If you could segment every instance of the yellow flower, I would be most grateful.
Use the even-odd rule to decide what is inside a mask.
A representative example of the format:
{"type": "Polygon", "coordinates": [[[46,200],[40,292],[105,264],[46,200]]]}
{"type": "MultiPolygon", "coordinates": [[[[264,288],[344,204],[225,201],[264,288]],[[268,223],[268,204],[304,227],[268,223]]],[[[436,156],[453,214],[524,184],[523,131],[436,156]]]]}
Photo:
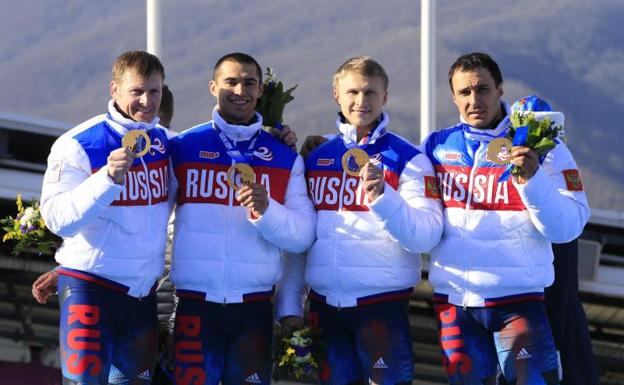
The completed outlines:
{"type": "Polygon", "coordinates": [[[24,209],[23,210],[23,205],[21,197],[21,194],[18,194],[17,196],[16,203],[18,210],[18,214],[19,214],[23,213],[24,209]]]}
{"type": "Polygon", "coordinates": [[[295,354],[295,350],[293,348],[289,347],[286,351],[286,354],[289,355],[293,355],[295,354]]]}

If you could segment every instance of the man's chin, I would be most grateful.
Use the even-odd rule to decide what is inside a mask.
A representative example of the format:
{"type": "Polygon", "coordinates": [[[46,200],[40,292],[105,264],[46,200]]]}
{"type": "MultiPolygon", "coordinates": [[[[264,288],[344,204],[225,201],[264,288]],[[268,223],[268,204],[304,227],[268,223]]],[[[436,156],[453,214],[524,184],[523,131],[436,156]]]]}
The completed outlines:
{"type": "Polygon", "coordinates": [[[155,116],[151,115],[136,115],[132,117],[134,121],[142,123],[151,123],[153,120],[155,116]]]}
{"type": "Polygon", "coordinates": [[[471,126],[475,128],[484,129],[489,128],[483,119],[473,119],[472,120],[468,120],[467,123],[471,126]]]}

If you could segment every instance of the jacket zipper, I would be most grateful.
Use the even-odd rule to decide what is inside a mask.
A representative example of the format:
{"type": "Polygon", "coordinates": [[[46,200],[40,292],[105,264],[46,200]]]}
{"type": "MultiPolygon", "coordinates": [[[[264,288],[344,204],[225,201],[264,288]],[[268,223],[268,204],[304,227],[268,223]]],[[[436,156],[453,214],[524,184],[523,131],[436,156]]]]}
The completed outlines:
{"type": "MultiPolygon", "coordinates": [[[[235,190],[230,186],[229,193],[229,199],[227,213],[226,229],[225,233],[226,241],[226,251],[224,257],[224,271],[223,290],[224,294],[222,306],[227,306],[227,280],[229,273],[229,258],[231,250],[230,243],[230,233],[228,230],[230,227],[231,219],[234,207],[234,198],[235,190]]],[[[232,158],[231,165],[234,165],[235,162],[232,158]]]]}
{"type": "MultiPolygon", "coordinates": [[[[332,259],[333,277],[340,295],[342,294],[342,288],[338,279],[336,271],[337,257],[337,235],[334,230],[333,238],[333,255],[332,259]]],[[[342,177],[341,186],[339,194],[339,205],[338,212],[342,216],[343,208],[343,199],[342,199],[344,192],[346,181],[346,172],[342,171],[342,177]]],[[[338,221],[339,215],[334,216],[334,229],[336,228],[336,222],[338,221]]],[[[341,311],[341,303],[339,298],[338,303],[338,310],[341,311]]]]}
{"type": "Polygon", "coordinates": [[[474,180],[480,152],[482,148],[483,142],[480,142],[478,148],[473,154],[473,159],[469,179],[466,203],[464,211],[464,227],[463,231],[466,266],[465,278],[466,282],[466,292],[463,301],[463,310],[465,311],[467,307],[468,296],[470,293],[469,273],[470,263],[470,251],[468,245],[468,239],[466,235],[467,233],[468,223],[470,219],[470,205],[471,205],[473,196],[474,180]]]}
{"type": "MultiPolygon", "coordinates": [[[[143,157],[141,157],[140,160],[141,163],[145,172],[147,184],[148,186],[147,190],[148,200],[148,211],[150,218],[147,225],[148,227],[148,232],[152,234],[152,222],[151,217],[154,213],[152,202],[152,196],[151,191],[149,188],[149,170],[145,161],[143,157]]],[[[145,279],[143,275],[141,283],[141,288],[143,288],[145,284],[145,279]]],[[[142,301],[143,295],[141,294],[138,301],[142,301]]]]}

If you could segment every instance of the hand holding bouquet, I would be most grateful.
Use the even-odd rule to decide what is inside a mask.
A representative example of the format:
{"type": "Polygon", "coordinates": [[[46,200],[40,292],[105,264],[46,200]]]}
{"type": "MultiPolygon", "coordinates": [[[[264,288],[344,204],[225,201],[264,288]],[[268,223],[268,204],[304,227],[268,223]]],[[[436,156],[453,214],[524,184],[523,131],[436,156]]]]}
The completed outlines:
{"type": "Polygon", "coordinates": [[[536,119],[534,112],[526,112],[514,111],[510,118],[511,126],[508,134],[508,138],[513,140],[518,129],[524,126],[527,126],[526,140],[521,145],[527,146],[537,153],[539,157],[546,155],[549,151],[555,148],[556,144],[555,139],[558,137],[561,126],[555,126],[553,121],[546,117],[541,120],[536,119]]]}
{"type": "Polygon", "coordinates": [[[46,226],[40,212],[39,204],[35,199],[31,200],[30,206],[25,207],[22,202],[21,198],[21,194],[18,194],[16,202],[18,211],[15,219],[9,216],[0,220],[0,224],[5,232],[3,238],[3,242],[11,240],[17,241],[11,253],[17,255],[30,248],[35,248],[40,254],[52,254],[54,249],[61,242],[61,238],[52,233],[46,226]]]}
{"type": "MultiPolygon", "coordinates": [[[[513,146],[525,146],[531,149],[537,154],[538,158],[543,159],[556,145],[556,140],[562,127],[557,125],[548,117],[537,119],[534,112],[526,111],[513,111],[510,117],[510,127],[506,138],[511,141],[513,146]]],[[[507,168],[498,181],[506,181],[510,174],[516,176],[521,176],[523,172],[520,168],[509,164],[507,168]]]]}

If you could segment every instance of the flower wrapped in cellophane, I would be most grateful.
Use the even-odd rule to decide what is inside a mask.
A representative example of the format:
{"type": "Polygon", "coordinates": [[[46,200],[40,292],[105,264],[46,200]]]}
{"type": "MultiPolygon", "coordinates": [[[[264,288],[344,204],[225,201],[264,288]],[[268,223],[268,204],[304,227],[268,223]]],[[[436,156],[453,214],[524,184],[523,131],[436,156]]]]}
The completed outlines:
{"type": "Polygon", "coordinates": [[[282,128],[283,119],[283,115],[286,104],[293,100],[292,92],[296,89],[297,85],[284,90],[284,86],[282,82],[277,79],[274,70],[268,66],[263,83],[263,92],[256,105],[256,111],[262,115],[263,119],[263,125],[280,129],[282,128]]]}
{"type": "Polygon", "coordinates": [[[24,206],[21,198],[21,194],[18,194],[16,202],[17,208],[17,214],[15,218],[9,216],[0,220],[0,224],[5,232],[3,238],[3,242],[12,241],[17,241],[11,250],[12,254],[17,255],[28,250],[35,250],[41,254],[52,254],[55,248],[61,243],[62,239],[53,233],[47,228],[43,219],[40,213],[39,203],[36,199],[32,199],[29,206],[24,206]]]}

